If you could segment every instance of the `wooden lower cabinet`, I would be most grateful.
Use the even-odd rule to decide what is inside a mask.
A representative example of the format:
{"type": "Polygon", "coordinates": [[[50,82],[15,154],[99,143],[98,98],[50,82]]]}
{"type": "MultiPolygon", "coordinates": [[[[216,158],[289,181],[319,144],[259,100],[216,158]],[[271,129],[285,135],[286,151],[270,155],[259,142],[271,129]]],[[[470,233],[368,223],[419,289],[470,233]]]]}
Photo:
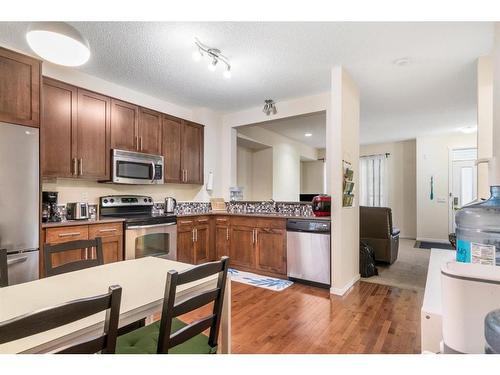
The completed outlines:
{"type": "Polygon", "coordinates": [[[248,268],[255,268],[255,232],[253,227],[249,226],[240,226],[242,225],[235,226],[231,225],[230,232],[230,249],[229,253],[231,266],[242,266],[248,268]]]}
{"type": "Polygon", "coordinates": [[[286,231],[283,229],[260,228],[256,230],[256,243],[258,250],[256,253],[256,269],[263,271],[268,271],[286,275],[286,231]]]}
{"type": "MultiPolygon", "coordinates": [[[[93,239],[97,237],[102,237],[104,264],[123,260],[124,247],[123,246],[123,225],[120,221],[116,223],[87,224],[71,226],[48,228],[43,229],[43,243],[58,244],[71,241],[93,239]]],[[[86,254],[84,250],[74,250],[58,254],[52,256],[52,262],[54,266],[58,266],[67,263],[85,259],[86,254]]],[[[40,260],[40,275],[44,278],[44,266],[43,245],[40,260]]]]}
{"type": "Polygon", "coordinates": [[[192,264],[194,264],[194,226],[191,225],[178,226],[177,235],[177,261],[192,264]]]}
{"type": "Polygon", "coordinates": [[[211,222],[209,216],[203,216],[201,217],[191,217],[178,220],[177,239],[177,261],[193,264],[200,264],[214,260],[212,241],[213,239],[211,222]]]}
{"type": "Polygon", "coordinates": [[[215,220],[215,248],[214,252],[217,259],[219,259],[223,256],[230,256],[230,233],[229,218],[220,218],[216,217],[215,220]]]}

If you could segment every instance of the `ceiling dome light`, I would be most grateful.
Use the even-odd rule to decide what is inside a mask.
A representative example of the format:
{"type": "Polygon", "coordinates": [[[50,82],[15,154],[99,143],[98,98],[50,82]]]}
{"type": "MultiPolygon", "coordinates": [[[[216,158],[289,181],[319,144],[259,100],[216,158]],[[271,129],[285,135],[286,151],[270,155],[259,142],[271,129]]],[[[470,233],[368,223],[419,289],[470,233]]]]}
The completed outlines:
{"type": "Polygon", "coordinates": [[[30,26],[25,36],[30,47],[37,55],[46,60],[56,64],[67,66],[78,66],[87,62],[90,56],[90,51],[88,43],[85,39],[75,28],[68,24],[63,22],[37,22],[30,26]]]}

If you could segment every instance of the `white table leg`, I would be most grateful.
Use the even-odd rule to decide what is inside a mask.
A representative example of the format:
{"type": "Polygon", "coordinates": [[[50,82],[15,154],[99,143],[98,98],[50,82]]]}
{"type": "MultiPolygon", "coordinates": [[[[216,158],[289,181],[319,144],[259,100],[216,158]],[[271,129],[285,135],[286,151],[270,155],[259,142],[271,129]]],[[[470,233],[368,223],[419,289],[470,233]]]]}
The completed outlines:
{"type": "Polygon", "coordinates": [[[223,306],[222,311],[220,331],[220,338],[219,353],[226,354],[231,354],[231,278],[229,273],[226,280],[226,288],[223,301],[223,306]]]}

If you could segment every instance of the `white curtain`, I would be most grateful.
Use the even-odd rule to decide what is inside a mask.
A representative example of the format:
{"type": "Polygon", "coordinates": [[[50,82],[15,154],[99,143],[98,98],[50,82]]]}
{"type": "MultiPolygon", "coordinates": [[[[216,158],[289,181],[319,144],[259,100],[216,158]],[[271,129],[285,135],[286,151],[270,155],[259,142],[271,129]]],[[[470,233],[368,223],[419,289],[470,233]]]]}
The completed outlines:
{"type": "Polygon", "coordinates": [[[384,207],[388,205],[387,188],[387,175],[386,171],[387,167],[387,155],[381,154],[362,157],[360,159],[360,201],[362,206],[375,206],[384,207]]]}

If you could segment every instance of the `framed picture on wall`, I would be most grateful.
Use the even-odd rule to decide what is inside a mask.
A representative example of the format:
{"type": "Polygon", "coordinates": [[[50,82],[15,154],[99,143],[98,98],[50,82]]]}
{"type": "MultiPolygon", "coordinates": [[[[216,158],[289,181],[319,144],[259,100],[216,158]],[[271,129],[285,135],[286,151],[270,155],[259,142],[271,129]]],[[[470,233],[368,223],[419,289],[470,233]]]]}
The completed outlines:
{"type": "Polygon", "coordinates": [[[352,164],[350,162],[343,160],[344,181],[343,184],[343,207],[352,207],[354,204],[354,181],[353,183],[354,172],[352,168],[352,164]]]}

